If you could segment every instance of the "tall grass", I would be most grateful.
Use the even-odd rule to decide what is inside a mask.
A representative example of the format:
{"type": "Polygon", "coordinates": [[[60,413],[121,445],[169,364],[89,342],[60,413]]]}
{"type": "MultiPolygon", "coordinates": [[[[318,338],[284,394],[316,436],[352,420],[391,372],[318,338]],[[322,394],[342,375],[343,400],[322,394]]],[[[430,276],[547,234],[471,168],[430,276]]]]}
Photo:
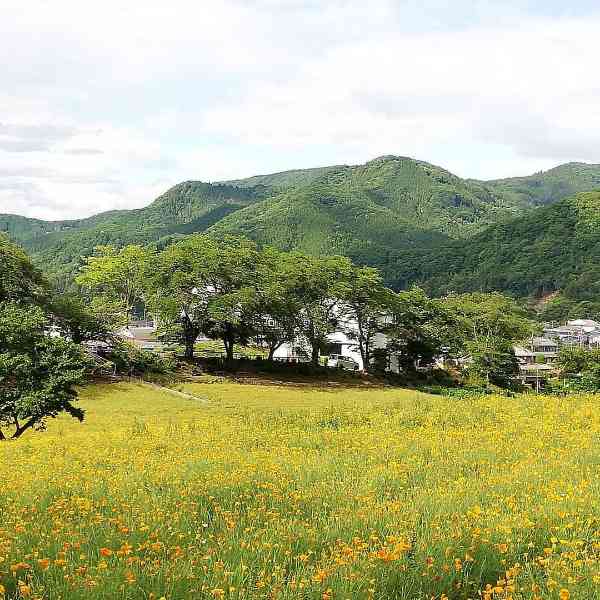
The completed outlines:
{"type": "Polygon", "coordinates": [[[95,385],[84,390],[82,403],[88,413],[84,425],[63,417],[49,424],[48,432],[34,433],[16,443],[0,443],[0,584],[7,598],[87,599],[112,598],[309,598],[448,599],[600,598],[599,532],[600,464],[598,398],[487,397],[459,400],[397,390],[339,389],[335,391],[214,383],[185,385],[185,390],[210,401],[204,404],[133,384],[95,385]]]}

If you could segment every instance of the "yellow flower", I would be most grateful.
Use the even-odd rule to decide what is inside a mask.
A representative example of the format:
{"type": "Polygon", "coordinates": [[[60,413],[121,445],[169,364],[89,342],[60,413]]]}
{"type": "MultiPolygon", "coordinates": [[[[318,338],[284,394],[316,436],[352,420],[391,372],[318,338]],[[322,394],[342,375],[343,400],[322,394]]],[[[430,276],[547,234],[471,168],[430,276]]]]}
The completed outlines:
{"type": "Polygon", "coordinates": [[[566,589],[565,590],[564,588],[559,591],[559,599],[562,600],[569,600],[570,596],[570,592],[566,589]]]}

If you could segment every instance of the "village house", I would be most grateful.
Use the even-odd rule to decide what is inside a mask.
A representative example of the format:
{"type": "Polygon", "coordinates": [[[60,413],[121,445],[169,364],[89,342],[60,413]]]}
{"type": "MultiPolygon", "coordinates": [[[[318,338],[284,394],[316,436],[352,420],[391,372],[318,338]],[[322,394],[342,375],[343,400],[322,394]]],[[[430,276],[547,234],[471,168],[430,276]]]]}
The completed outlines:
{"type": "MultiPolygon", "coordinates": [[[[336,331],[328,335],[328,346],[326,350],[328,356],[334,355],[348,358],[355,362],[359,371],[364,371],[365,366],[357,342],[353,333],[357,331],[357,324],[353,321],[349,320],[343,322],[336,331]]],[[[307,341],[298,337],[294,342],[284,344],[275,351],[274,356],[275,360],[286,362],[308,362],[310,358],[310,346],[307,341]]],[[[375,336],[372,345],[373,351],[387,348],[388,336],[380,333],[375,336]]],[[[387,372],[399,373],[399,363],[397,355],[391,354],[388,358],[387,372]]]]}
{"type": "Polygon", "coordinates": [[[560,345],[575,345],[583,347],[592,348],[600,346],[600,323],[590,319],[578,319],[568,321],[565,325],[554,327],[548,327],[544,328],[544,336],[553,340],[560,345]]]}

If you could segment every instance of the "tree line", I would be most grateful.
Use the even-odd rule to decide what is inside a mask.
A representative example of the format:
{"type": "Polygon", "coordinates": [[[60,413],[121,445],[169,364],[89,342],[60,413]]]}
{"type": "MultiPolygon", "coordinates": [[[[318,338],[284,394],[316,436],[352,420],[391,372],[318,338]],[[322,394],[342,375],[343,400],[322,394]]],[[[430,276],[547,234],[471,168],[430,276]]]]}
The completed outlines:
{"type": "Polygon", "coordinates": [[[371,267],[354,265],[349,258],[338,256],[319,257],[296,252],[283,252],[270,247],[262,248],[245,238],[229,237],[219,240],[203,235],[193,235],[160,251],[133,245],[122,248],[100,247],[87,259],[76,280],[87,295],[89,306],[123,324],[128,321],[136,305],[143,304],[158,320],[161,336],[184,344],[186,358],[191,359],[199,336],[222,340],[227,359],[233,359],[235,346],[254,342],[267,347],[269,360],[284,343],[303,342],[310,350],[310,361],[317,366],[333,332],[343,330],[356,345],[367,371],[381,368],[382,354],[395,352],[402,370],[407,372],[432,363],[435,357],[442,354],[450,359],[471,358],[473,369],[489,380],[502,370],[499,382],[517,369],[511,342],[525,337],[534,329],[524,308],[511,299],[500,294],[452,294],[440,299],[430,298],[419,288],[396,292],[386,287],[379,271],[371,267]],[[383,333],[387,342],[386,348],[376,348],[375,339],[383,333]]]}

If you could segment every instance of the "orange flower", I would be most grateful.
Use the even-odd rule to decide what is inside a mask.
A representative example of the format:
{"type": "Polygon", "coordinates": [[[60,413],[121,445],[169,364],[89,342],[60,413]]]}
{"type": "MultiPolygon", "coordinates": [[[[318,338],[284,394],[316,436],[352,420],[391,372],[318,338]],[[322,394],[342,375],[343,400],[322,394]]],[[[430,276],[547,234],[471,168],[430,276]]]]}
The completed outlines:
{"type": "Polygon", "coordinates": [[[565,590],[564,588],[559,591],[559,599],[562,600],[569,600],[570,596],[570,592],[566,589],[565,590]]]}
{"type": "Polygon", "coordinates": [[[50,559],[45,558],[47,559],[40,559],[36,562],[38,562],[38,564],[42,570],[47,570],[49,567],[50,563],[50,559]]]}
{"type": "Polygon", "coordinates": [[[128,570],[125,574],[125,579],[128,584],[133,584],[136,580],[135,576],[132,571],[128,570]]]}
{"type": "Polygon", "coordinates": [[[112,556],[113,552],[111,549],[104,547],[100,549],[100,555],[106,557],[112,556]]]}
{"type": "Polygon", "coordinates": [[[11,565],[11,566],[10,570],[14,573],[18,572],[20,570],[27,570],[31,569],[31,567],[28,563],[21,562],[11,565]]]}

